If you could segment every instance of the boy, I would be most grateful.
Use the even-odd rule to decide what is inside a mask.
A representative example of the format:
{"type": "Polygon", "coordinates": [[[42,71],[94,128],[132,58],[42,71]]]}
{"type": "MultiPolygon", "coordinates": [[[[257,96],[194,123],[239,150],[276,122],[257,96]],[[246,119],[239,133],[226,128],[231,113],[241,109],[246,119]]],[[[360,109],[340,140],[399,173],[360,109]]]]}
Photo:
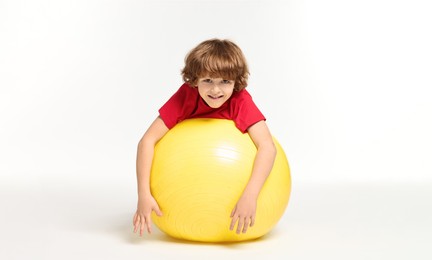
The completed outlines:
{"type": "Polygon", "coordinates": [[[138,144],[137,161],[138,205],[133,220],[135,234],[139,229],[141,237],[145,228],[151,234],[151,214],[153,210],[159,216],[163,215],[157,202],[152,196],[150,188],[150,174],[155,145],[170,129],[183,120],[190,118],[221,118],[233,120],[236,126],[241,132],[249,134],[257,149],[251,176],[243,192],[232,211],[230,229],[232,231],[237,223],[236,234],[246,233],[249,226],[253,226],[255,219],[256,206],[259,193],[272,168],[276,154],[275,146],[272,140],[272,136],[265,122],[265,118],[254,103],[249,93],[245,90],[249,73],[246,61],[240,48],[235,44],[228,40],[211,39],[203,42],[190,51],[185,60],[185,66],[182,72],[184,83],[179,89],[159,110],[159,115],[150,126],[138,144]]]}

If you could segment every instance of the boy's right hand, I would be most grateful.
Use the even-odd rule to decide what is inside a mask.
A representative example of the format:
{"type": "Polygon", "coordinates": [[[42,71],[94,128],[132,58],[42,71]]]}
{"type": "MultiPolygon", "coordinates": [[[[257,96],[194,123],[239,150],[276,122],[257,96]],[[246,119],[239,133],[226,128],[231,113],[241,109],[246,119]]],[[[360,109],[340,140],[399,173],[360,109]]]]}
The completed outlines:
{"type": "Polygon", "coordinates": [[[139,229],[139,233],[142,237],[145,227],[150,235],[152,232],[152,227],[151,214],[154,210],[157,216],[162,216],[162,213],[156,201],[153,196],[149,195],[142,198],[139,198],[138,203],[137,210],[133,218],[134,232],[135,234],[139,229]]]}

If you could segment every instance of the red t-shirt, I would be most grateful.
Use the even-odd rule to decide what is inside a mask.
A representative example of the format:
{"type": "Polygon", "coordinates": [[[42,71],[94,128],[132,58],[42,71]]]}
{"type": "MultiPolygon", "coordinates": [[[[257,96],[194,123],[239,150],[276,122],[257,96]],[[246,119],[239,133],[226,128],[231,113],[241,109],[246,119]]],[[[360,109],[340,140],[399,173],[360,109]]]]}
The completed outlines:
{"type": "Polygon", "coordinates": [[[186,82],[178,90],[159,110],[159,113],[166,126],[170,129],[183,120],[190,118],[216,118],[233,120],[237,128],[243,133],[245,133],[249,127],[265,118],[253,101],[251,95],[244,89],[240,91],[234,91],[231,97],[219,108],[210,108],[200,96],[197,88],[190,87],[186,82]]]}

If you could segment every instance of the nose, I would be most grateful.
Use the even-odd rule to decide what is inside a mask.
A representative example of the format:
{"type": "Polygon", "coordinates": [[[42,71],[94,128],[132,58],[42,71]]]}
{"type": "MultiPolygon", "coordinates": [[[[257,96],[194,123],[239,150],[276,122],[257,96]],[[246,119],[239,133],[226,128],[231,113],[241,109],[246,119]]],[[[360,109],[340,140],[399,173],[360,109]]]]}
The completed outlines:
{"type": "Polygon", "coordinates": [[[221,90],[218,84],[217,85],[216,83],[212,85],[211,92],[214,93],[219,93],[221,90]]]}

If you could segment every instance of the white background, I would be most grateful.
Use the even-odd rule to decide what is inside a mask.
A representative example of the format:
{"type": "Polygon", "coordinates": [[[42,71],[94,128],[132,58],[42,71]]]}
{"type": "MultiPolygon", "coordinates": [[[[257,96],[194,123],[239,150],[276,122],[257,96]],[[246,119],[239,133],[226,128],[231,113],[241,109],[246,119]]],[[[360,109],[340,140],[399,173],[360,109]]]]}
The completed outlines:
{"type": "Polygon", "coordinates": [[[404,259],[417,253],[416,259],[431,256],[425,245],[431,244],[431,211],[432,165],[431,75],[432,63],[431,5],[426,0],[402,1],[377,0],[355,1],[240,1],[193,0],[131,1],[24,1],[0,0],[0,168],[1,244],[6,245],[0,252],[10,259],[57,259],[67,254],[72,259],[117,259],[123,256],[137,257],[178,256],[190,257],[208,252],[216,258],[240,255],[261,259],[268,250],[281,257],[340,259],[382,259],[389,257],[404,259]],[[250,244],[225,246],[192,244],[169,240],[160,233],[141,239],[132,236],[130,223],[136,202],[135,159],[137,143],[160,107],[182,83],[180,73],[186,53],[202,41],[214,37],[231,39],[242,48],[248,60],[251,72],[248,90],[267,118],[271,131],[284,148],[291,165],[293,184],[292,198],[285,216],[269,237],[250,244]]]}

